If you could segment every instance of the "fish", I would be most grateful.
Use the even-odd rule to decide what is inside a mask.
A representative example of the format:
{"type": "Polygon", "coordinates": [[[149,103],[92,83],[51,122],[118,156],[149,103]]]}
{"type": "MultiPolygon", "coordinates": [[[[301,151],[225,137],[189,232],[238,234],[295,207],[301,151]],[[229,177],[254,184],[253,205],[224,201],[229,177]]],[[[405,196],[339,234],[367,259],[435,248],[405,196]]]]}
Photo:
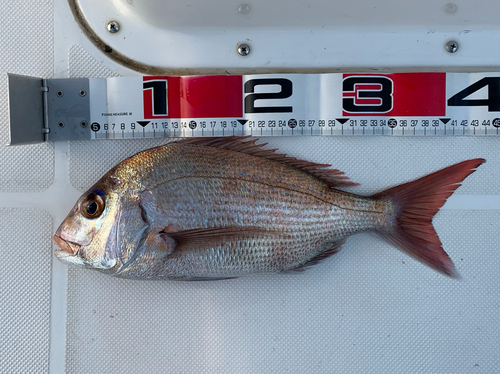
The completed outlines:
{"type": "Polygon", "coordinates": [[[447,199],[485,160],[480,158],[463,161],[413,181],[389,188],[370,196],[356,195],[345,190],[356,184],[341,171],[324,164],[310,162],[285,155],[245,137],[224,137],[220,138],[187,138],[142,151],[117,164],[81,196],[55,233],[56,257],[65,264],[95,270],[115,277],[142,280],[216,280],[233,278],[259,273],[281,273],[300,272],[337,253],[348,237],[363,232],[373,232],[410,256],[446,276],[459,277],[456,268],[446,252],[432,224],[432,219],[447,199]]]}

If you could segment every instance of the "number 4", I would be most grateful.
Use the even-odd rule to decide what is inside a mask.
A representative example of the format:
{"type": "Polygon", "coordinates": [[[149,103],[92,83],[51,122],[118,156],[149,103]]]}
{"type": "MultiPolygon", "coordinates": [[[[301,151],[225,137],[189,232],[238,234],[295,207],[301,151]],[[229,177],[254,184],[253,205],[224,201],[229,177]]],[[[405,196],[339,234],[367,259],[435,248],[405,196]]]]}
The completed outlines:
{"type": "Polygon", "coordinates": [[[500,111],[500,77],[486,77],[473,84],[451,97],[448,101],[448,106],[487,106],[489,112],[496,112],[500,111]],[[486,86],[488,87],[488,99],[465,99],[466,97],[486,86]]]}

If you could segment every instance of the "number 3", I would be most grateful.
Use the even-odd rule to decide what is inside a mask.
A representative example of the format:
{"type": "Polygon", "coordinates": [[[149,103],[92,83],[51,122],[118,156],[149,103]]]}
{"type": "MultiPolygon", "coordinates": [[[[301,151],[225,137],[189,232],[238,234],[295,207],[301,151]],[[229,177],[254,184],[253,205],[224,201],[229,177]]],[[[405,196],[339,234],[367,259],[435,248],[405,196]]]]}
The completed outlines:
{"type": "Polygon", "coordinates": [[[351,76],[343,79],[343,110],[347,112],[356,113],[382,113],[391,111],[393,107],[393,82],[390,78],[382,76],[351,76]]]}

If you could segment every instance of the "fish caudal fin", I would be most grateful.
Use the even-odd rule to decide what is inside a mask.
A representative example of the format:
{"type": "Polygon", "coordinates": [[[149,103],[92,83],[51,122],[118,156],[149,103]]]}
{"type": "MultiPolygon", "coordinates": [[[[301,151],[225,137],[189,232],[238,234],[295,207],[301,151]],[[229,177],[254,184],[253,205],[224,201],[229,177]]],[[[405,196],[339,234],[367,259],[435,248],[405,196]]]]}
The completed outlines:
{"type": "Polygon", "coordinates": [[[441,242],[432,224],[432,219],[448,198],[460,185],[465,178],[475,171],[475,169],[485,161],[484,159],[472,159],[448,167],[411,182],[406,183],[386,190],[374,195],[374,198],[393,201],[394,207],[394,217],[391,226],[377,232],[385,239],[417,260],[448,276],[457,278],[458,274],[452,261],[442,247],[441,242]]]}

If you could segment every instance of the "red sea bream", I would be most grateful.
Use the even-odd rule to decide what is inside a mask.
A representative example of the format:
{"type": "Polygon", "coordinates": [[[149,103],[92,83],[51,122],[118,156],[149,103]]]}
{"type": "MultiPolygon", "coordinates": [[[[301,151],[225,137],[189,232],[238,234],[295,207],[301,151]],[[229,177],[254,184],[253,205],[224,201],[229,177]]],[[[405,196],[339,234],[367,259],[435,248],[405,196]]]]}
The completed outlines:
{"type": "Polygon", "coordinates": [[[323,164],[317,164],[281,155],[255,144],[256,140],[228,137],[183,140],[143,151],[121,162],[106,174],[81,197],[56,232],[54,240],[61,249],[55,255],[64,263],[97,270],[118,277],[136,279],[204,280],[230,278],[256,273],[301,270],[337,252],[348,237],[357,233],[370,231],[376,233],[416,259],[448,276],[457,276],[454,265],[443,249],[432,224],[432,218],[462,181],[483,163],[484,159],[475,159],[461,162],[414,181],[391,188],[371,196],[359,196],[339,189],[355,185],[341,172],[323,164]]]}

